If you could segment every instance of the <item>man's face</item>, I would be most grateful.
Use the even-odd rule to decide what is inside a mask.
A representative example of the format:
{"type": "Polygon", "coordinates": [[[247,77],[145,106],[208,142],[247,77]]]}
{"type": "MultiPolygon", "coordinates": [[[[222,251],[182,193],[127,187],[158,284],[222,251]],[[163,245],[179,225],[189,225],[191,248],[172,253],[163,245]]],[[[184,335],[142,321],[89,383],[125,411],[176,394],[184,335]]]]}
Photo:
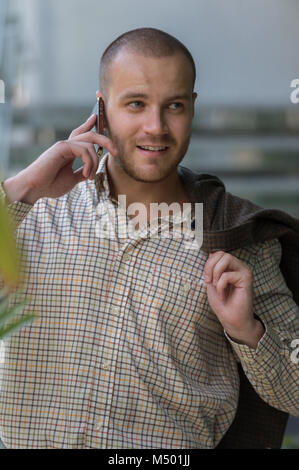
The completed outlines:
{"type": "Polygon", "coordinates": [[[130,51],[123,51],[114,59],[109,72],[108,99],[105,99],[105,107],[109,136],[116,145],[119,151],[118,155],[114,157],[115,161],[129,176],[138,181],[149,182],[157,182],[164,179],[174,172],[187,151],[190,139],[192,118],[194,114],[194,104],[197,94],[192,92],[192,70],[190,64],[183,54],[178,54],[168,57],[155,58],[143,56],[130,51]],[[153,151],[140,149],[145,146],[158,147],[168,147],[164,150],[153,151]]]}

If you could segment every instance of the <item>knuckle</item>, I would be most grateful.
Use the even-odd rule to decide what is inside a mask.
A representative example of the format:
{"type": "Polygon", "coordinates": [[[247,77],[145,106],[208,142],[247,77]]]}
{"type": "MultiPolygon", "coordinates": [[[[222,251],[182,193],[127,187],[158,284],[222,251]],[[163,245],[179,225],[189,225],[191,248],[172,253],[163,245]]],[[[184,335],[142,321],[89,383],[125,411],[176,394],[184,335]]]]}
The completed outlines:
{"type": "Polygon", "coordinates": [[[210,253],[210,257],[213,258],[216,254],[219,255],[223,255],[226,253],[222,250],[218,250],[210,253]]]}
{"type": "Polygon", "coordinates": [[[65,146],[66,142],[65,140],[60,140],[56,142],[55,145],[56,146],[62,147],[65,146]]]}

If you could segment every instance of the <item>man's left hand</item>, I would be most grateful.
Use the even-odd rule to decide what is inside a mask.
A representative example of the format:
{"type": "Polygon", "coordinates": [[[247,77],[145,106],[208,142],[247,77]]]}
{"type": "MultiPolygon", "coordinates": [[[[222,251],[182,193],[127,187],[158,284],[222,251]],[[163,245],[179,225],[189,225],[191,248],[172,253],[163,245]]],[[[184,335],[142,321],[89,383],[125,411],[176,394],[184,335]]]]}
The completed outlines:
{"type": "Polygon", "coordinates": [[[207,292],[209,304],[226,332],[230,336],[232,340],[245,344],[256,349],[258,342],[264,334],[265,330],[261,322],[254,318],[253,309],[253,274],[248,265],[232,255],[223,251],[218,251],[210,254],[204,269],[205,281],[207,284],[207,292]]]}

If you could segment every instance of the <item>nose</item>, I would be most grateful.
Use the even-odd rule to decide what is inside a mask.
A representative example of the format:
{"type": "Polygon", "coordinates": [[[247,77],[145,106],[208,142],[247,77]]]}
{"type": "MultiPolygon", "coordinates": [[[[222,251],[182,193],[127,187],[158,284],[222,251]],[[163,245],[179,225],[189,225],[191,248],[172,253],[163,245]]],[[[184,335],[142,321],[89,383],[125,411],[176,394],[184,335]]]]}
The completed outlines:
{"type": "Polygon", "coordinates": [[[152,108],[147,114],[145,119],[144,128],[144,132],[148,134],[155,135],[163,135],[168,133],[168,126],[162,111],[161,110],[157,108],[152,108]]]}

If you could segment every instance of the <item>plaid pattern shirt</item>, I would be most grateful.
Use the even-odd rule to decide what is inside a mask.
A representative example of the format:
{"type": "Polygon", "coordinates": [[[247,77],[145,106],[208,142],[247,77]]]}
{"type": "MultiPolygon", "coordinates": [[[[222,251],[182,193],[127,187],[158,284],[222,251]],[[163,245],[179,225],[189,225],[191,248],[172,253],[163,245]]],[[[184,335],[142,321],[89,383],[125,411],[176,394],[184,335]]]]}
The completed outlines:
{"type": "MultiPolygon", "coordinates": [[[[22,314],[34,311],[37,317],[34,322],[3,341],[5,346],[0,399],[0,436],[7,448],[214,448],[228,429],[236,413],[239,389],[238,362],[240,362],[249,380],[262,399],[277,409],[299,416],[299,367],[291,359],[291,341],[299,336],[298,309],[279,269],[281,246],[276,239],[237,249],[231,252],[250,266],[254,274],[254,312],[267,329],[256,350],[231,340],[209,306],[203,272],[208,254],[201,250],[185,249],[183,237],[155,237],[142,227],[135,237],[100,238],[97,233],[98,224],[115,218],[117,203],[110,196],[106,169],[107,153],[101,160],[95,180],[81,182],[67,194],[57,199],[42,198],[33,205],[7,201],[2,183],[0,190],[17,225],[17,240],[23,256],[23,280],[21,288],[11,298],[11,304],[30,299],[22,314]]],[[[159,229],[163,231],[164,221],[159,222],[159,229]]],[[[131,223],[125,213],[125,224],[131,223]]]]}

